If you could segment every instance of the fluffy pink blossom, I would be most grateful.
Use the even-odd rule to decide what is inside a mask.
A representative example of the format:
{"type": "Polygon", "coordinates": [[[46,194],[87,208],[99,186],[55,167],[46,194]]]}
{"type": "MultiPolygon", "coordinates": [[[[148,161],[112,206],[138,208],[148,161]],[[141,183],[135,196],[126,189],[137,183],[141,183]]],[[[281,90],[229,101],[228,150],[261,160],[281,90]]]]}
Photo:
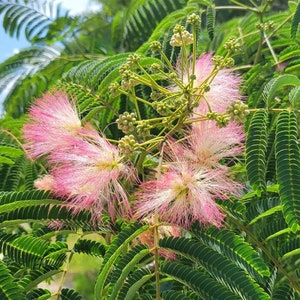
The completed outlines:
{"type": "Polygon", "coordinates": [[[52,175],[47,174],[42,177],[39,178],[34,181],[34,187],[37,189],[46,191],[50,191],[55,190],[55,180],[52,175]]]}
{"type": "Polygon", "coordinates": [[[188,228],[196,220],[203,224],[212,224],[218,227],[222,225],[224,215],[218,208],[215,202],[215,198],[222,199],[228,199],[228,194],[237,194],[239,185],[228,178],[224,170],[200,168],[195,164],[184,162],[178,162],[170,165],[168,171],[155,180],[151,180],[142,184],[141,189],[137,194],[136,209],[136,217],[146,217],[152,214],[158,214],[161,220],[170,224],[182,226],[188,228]]]}
{"type": "MultiPolygon", "coordinates": [[[[154,249],[155,246],[154,241],[154,227],[150,227],[147,231],[142,232],[137,238],[133,240],[133,244],[138,244],[142,243],[148,245],[150,249],[154,249]]],[[[160,225],[158,228],[158,233],[159,239],[165,238],[168,237],[179,237],[181,236],[181,232],[180,228],[176,226],[160,225]]],[[[159,249],[158,252],[160,256],[164,257],[169,260],[174,260],[176,257],[175,253],[165,249],[159,249]]],[[[153,222],[149,222],[149,220],[145,220],[145,221],[151,223],[149,224],[153,224],[153,222]]]]}
{"type": "Polygon", "coordinates": [[[80,138],[76,137],[68,137],[67,146],[63,147],[52,152],[49,156],[49,161],[52,166],[51,174],[55,181],[55,187],[53,191],[56,195],[68,199],[75,212],[88,208],[96,219],[101,220],[101,214],[105,209],[113,219],[117,215],[125,217],[130,216],[131,211],[127,195],[120,182],[122,178],[128,179],[133,177],[133,172],[131,167],[121,162],[121,158],[117,148],[109,142],[105,138],[95,134],[95,130],[90,133],[87,131],[85,136],[80,138]]]}
{"type": "MultiPolygon", "coordinates": [[[[193,86],[195,90],[194,92],[195,96],[203,93],[203,84],[209,85],[209,90],[203,94],[203,96],[200,100],[199,106],[195,110],[196,113],[208,113],[208,105],[210,106],[211,110],[220,113],[224,113],[227,107],[237,100],[241,100],[241,95],[239,91],[239,87],[241,83],[241,77],[235,74],[229,69],[223,69],[219,70],[215,76],[210,76],[214,68],[214,65],[212,61],[212,54],[202,54],[197,60],[195,66],[195,74],[196,78],[194,81],[193,86]]],[[[190,67],[189,74],[186,72],[180,75],[184,84],[188,84],[188,77],[192,74],[192,70],[190,67]]]]}
{"type": "Polygon", "coordinates": [[[194,123],[183,142],[177,143],[173,141],[170,141],[169,146],[169,150],[168,152],[171,158],[174,159],[174,153],[177,157],[194,162],[203,166],[216,168],[217,165],[222,168],[227,166],[223,166],[219,163],[222,159],[226,159],[233,157],[242,153],[243,147],[242,143],[245,137],[241,125],[234,123],[230,123],[225,127],[219,128],[215,121],[205,121],[194,123]]]}
{"type": "Polygon", "coordinates": [[[48,154],[64,145],[67,137],[76,135],[81,129],[81,122],[78,116],[75,104],[70,102],[67,95],[65,93],[58,91],[53,91],[53,93],[47,93],[42,96],[42,98],[36,100],[29,111],[28,123],[23,126],[23,134],[25,142],[25,148],[29,157],[34,159],[48,154]]]}

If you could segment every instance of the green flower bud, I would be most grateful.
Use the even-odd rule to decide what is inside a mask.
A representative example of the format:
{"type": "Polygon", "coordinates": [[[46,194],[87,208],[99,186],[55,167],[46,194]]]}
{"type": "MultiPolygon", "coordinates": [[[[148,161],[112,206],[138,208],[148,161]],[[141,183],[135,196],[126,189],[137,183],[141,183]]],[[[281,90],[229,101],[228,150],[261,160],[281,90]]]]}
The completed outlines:
{"type": "Polygon", "coordinates": [[[160,51],[162,47],[160,42],[158,41],[153,41],[152,43],[151,41],[150,48],[152,52],[155,52],[160,51]]]}
{"type": "Polygon", "coordinates": [[[125,112],[122,114],[118,116],[120,117],[116,120],[117,126],[118,124],[118,129],[122,130],[122,132],[126,134],[133,131],[134,127],[134,123],[136,120],[135,114],[133,113],[125,112]]]}
{"type": "Polygon", "coordinates": [[[121,154],[128,156],[132,154],[137,148],[138,147],[138,143],[136,141],[134,136],[132,135],[125,135],[119,142],[118,147],[121,154]]]}

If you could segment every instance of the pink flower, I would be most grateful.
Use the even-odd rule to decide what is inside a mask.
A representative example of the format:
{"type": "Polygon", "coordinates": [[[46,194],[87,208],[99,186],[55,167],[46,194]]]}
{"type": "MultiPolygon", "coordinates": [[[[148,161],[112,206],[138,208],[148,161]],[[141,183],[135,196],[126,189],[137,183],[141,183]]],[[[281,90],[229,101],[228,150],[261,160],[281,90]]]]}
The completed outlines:
{"type": "MultiPolygon", "coordinates": [[[[209,111],[208,106],[214,111],[221,113],[226,112],[226,108],[236,101],[241,99],[241,95],[239,91],[239,86],[241,83],[241,77],[235,74],[229,69],[222,69],[217,72],[215,76],[211,76],[212,72],[214,69],[214,65],[212,61],[212,54],[202,54],[197,60],[195,66],[195,74],[196,78],[193,83],[194,92],[193,93],[195,96],[204,94],[199,100],[200,100],[199,106],[195,109],[195,113],[205,114],[209,111]],[[203,92],[204,85],[208,85],[210,89],[206,92],[203,92]]],[[[189,68],[189,73],[179,74],[184,84],[187,85],[189,76],[192,75],[192,68],[189,68]]],[[[181,72],[178,67],[178,72],[181,72]]]]}
{"type": "Polygon", "coordinates": [[[47,174],[42,177],[35,180],[34,183],[34,187],[37,189],[47,191],[51,191],[55,189],[55,178],[54,180],[53,176],[47,174]]]}
{"type": "Polygon", "coordinates": [[[203,224],[212,224],[220,228],[224,215],[218,208],[214,200],[217,199],[229,199],[228,194],[237,194],[239,185],[228,178],[226,173],[222,170],[201,168],[195,164],[183,162],[175,162],[169,166],[168,171],[160,176],[160,178],[146,182],[141,185],[141,190],[137,193],[136,212],[136,217],[148,217],[154,214],[159,214],[160,220],[170,224],[182,226],[188,228],[196,220],[203,224]]]}
{"type": "MultiPolygon", "coordinates": [[[[208,103],[212,110],[217,112],[222,113],[226,112],[226,108],[236,101],[241,99],[241,95],[239,91],[239,87],[241,83],[241,77],[232,73],[231,69],[223,69],[219,70],[215,77],[214,77],[207,82],[209,85],[209,91],[204,94],[199,106],[196,110],[202,113],[207,111],[207,105],[204,100],[208,103]]],[[[209,76],[214,68],[214,64],[212,62],[212,54],[202,54],[196,62],[195,69],[196,81],[195,79],[194,86],[197,90],[206,80],[209,76]]]]}
{"type": "Polygon", "coordinates": [[[70,103],[68,96],[64,93],[59,91],[55,91],[52,93],[45,93],[42,98],[36,100],[32,107],[30,109],[28,123],[24,125],[23,130],[25,144],[25,148],[29,157],[34,159],[46,155],[55,150],[58,149],[65,144],[66,137],[76,135],[81,129],[81,123],[76,108],[75,103],[70,103]]]}
{"type": "MultiPolygon", "coordinates": [[[[147,231],[142,232],[137,238],[133,240],[133,244],[138,244],[142,243],[148,245],[150,249],[154,249],[155,246],[154,241],[154,227],[150,227],[147,231]]],[[[180,237],[181,235],[181,231],[179,227],[175,226],[162,225],[158,227],[158,233],[159,239],[165,238],[168,237],[180,237]]],[[[158,252],[160,256],[164,257],[169,260],[174,260],[176,257],[175,253],[165,249],[159,249],[158,252]]],[[[154,222],[150,222],[150,224],[152,223],[154,222]]],[[[146,222],[148,221],[147,219],[146,222]]]]}
{"type": "Polygon", "coordinates": [[[242,143],[245,137],[241,126],[235,123],[230,123],[225,127],[222,128],[218,127],[215,121],[208,120],[195,123],[193,125],[185,140],[182,142],[178,143],[171,141],[169,146],[170,150],[168,152],[172,160],[173,159],[177,159],[176,157],[180,157],[184,160],[188,160],[209,168],[216,168],[216,165],[221,168],[226,168],[226,166],[221,165],[220,161],[241,154],[243,149],[242,143]]]}
{"type": "Polygon", "coordinates": [[[86,135],[80,138],[76,137],[68,137],[67,146],[63,147],[52,152],[49,156],[49,161],[52,166],[51,174],[55,181],[55,187],[53,191],[56,195],[68,199],[75,213],[84,209],[89,209],[97,220],[101,220],[101,215],[104,209],[107,211],[113,220],[116,215],[125,216],[130,216],[131,211],[127,195],[119,180],[133,178],[133,172],[131,167],[121,162],[121,158],[117,148],[106,140],[105,138],[95,134],[96,131],[86,132],[86,135]]]}

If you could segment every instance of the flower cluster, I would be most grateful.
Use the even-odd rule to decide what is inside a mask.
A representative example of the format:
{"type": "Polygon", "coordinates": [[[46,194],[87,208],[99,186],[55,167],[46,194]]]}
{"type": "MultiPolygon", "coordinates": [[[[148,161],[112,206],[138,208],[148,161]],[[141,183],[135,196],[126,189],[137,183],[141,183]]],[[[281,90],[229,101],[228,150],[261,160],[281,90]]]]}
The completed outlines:
{"type": "MultiPolygon", "coordinates": [[[[196,221],[203,225],[212,224],[218,227],[222,226],[225,215],[215,201],[228,199],[233,195],[238,195],[241,187],[232,177],[228,165],[234,157],[241,154],[243,147],[244,134],[240,124],[247,112],[247,107],[242,103],[239,88],[242,79],[227,67],[233,62],[230,57],[215,57],[211,54],[203,54],[197,59],[194,53],[187,55],[185,47],[194,43],[195,35],[190,33],[183,27],[178,25],[171,40],[171,47],[182,47],[182,54],[175,68],[162,52],[159,42],[152,43],[151,49],[162,54],[165,64],[154,63],[149,69],[150,74],[140,63],[143,58],[139,55],[129,55],[127,62],[120,67],[121,83],[113,83],[108,89],[112,98],[118,97],[122,94],[134,103],[135,112],[122,111],[116,117],[116,124],[123,136],[115,141],[110,141],[88,123],[82,124],[74,101],[70,101],[65,93],[57,91],[45,94],[42,98],[37,100],[30,110],[28,121],[23,130],[26,150],[30,159],[45,158],[50,173],[34,182],[38,189],[50,190],[53,194],[66,200],[75,213],[83,209],[91,210],[95,220],[101,221],[103,213],[108,213],[112,219],[119,217],[142,220],[158,219],[167,225],[172,225],[188,228],[196,221]],[[151,89],[148,100],[136,96],[136,84],[142,84],[151,89]],[[139,109],[140,105],[150,106],[149,111],[155,111],[155,116],[143,119],[139,109]],[[156,78],[170,83],[162,86],[156,78]],[[169,68],[168,73],[163,65],[169,68]]],[[[195,19],[191,26],[196,26],[199,22],[195,19]]]]}
{"type": "Polygon", "coordinates": [[[55,195],[68,200],[70,208],[77,212],[84,209],[89,209],[92,213],[94,219],[101,222],[103,210],[108,211],[111,217],[129,215],[131,211],[126,192],[119,181],[123,178],[128,179],[133,178],[133,168],[123,162],[118,149],[88,123],[82,126],[74,103],[71,104],[66,94],[58,91],[46,94],[41,98],[36,100],[29,113],[28,123],[23,127],[23,132],[27,153],[30,158],[44,157],[47,161],[50,170],[49,174],[37,180],[34,185],[39,189],[52,191],[55,195]]]}

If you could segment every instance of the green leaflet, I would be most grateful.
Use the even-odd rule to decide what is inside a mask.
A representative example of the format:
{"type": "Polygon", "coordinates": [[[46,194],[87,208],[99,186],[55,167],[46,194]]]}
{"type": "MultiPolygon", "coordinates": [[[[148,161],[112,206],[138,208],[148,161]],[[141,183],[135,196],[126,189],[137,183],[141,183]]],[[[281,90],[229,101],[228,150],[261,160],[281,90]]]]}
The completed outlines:
{"type": "Polygon", "coordinates": [[[19,37],[21,30],[25,27],[25,34],[27,39],[31,42],[39,42],[46,39],[48,43],[57,41],[58,36],[61,38],[67,34],[70,35],[78,19],[69,17],[65,11],[64,15],[60,4],[56,5],[51,2],[46,2],[42,5],[35,2],[28,3],[24,0],[22,1],[3,1],[0,4],[0,13],[4,13],[3,24],[4,30],[10,34],[8,35],[19,37]],[[51,18],[49,15],[49,11],[51,11],[51,18]]]}
{"type": "Polygon", "coordinates": [[[259,197],[262,193],[266,191],[266,157],[268,136],[267,129],[267,122],[268,114],[266,110],[261,109],[261,110],[256,111],[251,120],[248,132],[246,143],[246,167],[248,178],[253,189],[259,197]]]}
{"type": "Polygon", "coordinates": [[[300,157],[298,141],[298,137],[297,118],[294,112],[284,111],[279,114],[276,131],[275,146],[276,168],[277,179],[279,184],[279,193],[284,217],[288,225],[293,230],[291,231],[296,232],[300,223],[300,197],[299,199],[300,191],[300,157]]]}
{"type": "Polygon", "coordinates": [[[197,231],[194,232],[195,236],[202,242],[207,246],[230,259],[256,279],[258,281],[263,281],[263,276],[270,276],[270,272],[267,265],[252,246],[246,242],[245,242],[243,238],[236,234],[232,231],[224,229],[220,230],[216,228],[208,228],[207,230],[197,231]]]}
{"type": "Polygon", "coordinates": [[[206,14],[206,26],[207,30],[210,40],[213,40],[214,36],[215,22],[215,13],[216,15],[215,7],[212,5],[211,5],[207,7],[206,14]]]}
{"type": "Polygon", "coordinates": [[[116,236],[111,245],[106,252],[105,257],[104,255],[103,265],[101,269],[95,286],[94,299],[97,300],[102,299],[106,299],[105,288],[105,283],[108,276],[114,265],[121,254],[127,247],[129,242],[130,242],[136,237],[144,231],[150,227],[147,225],[142,226],[139,224],[135,223],[125,227],[120,233],[120,234],[116,236]]]}
{"type": "Polygon", "coordinates": [[[97,256],[101,257],[104,256],[106,250],[106,246],[103,244],[102,243],[91,240],[85,239],[80,239],[75,243],[73,251],[77,253],[83,253],[97,256]]]}
{"type": "Polygon", "coordinates": [[[61,300],[83,300],[83,299],[79,293],[72,289],[64,288],[63,290],[62,288],[61,295],[61,300]]]}
{"type": "Polygon", "coordinates": [[[298,29],[300,21],[300,3],[298,3],[297,6],[295,13],[293,17],[292,23],[291,25],[290,34],[293,39],[295,39],[297,34],[298,29]]]}
{"type": "Polygon", "coordinates": [[[210,275],[214,279],[232,292],[237,296],[244,295],[245,299],[258,300],[270,300],[270,298],[253,278],[251,278],[248,274],[238,267],[229,259],[199,242],[193,239],[181,238],[168,238],[160,240],[160,246],[174,251],[176,253],[180,254],[189,259],[200,264],[210,275]]]}
{"type": "Polygon", "coordinates": [[[128,51],[134,50],[147,40],[159,22],[163,21],[169,15],[173,12],[182,8],[186,5],[186,1],[180,0],[167,0],[163,1],[157,0],[151,1],[132,1],[126,12],[127,15],[124,23],[124,19],[121,18],[117,19],[114,25],[115,28],[120,28],[116,22],[118,21],[123,23],[123,31],[121,37],[122,46],[128,51]]]}
{"type": "Polygon", "coordinates": [[[15,281],[15,279],[1,260],[0,261],[0,299],[17,300],[24,300],[26,299],[22,289],[21,288],[15,281]]]}
{"type": "Polygon", "coordinates": [[[136,296],[137,291],[146,283],[154,277],[154,274],[147,268],[140,268],[130,274],[126,280],[120,292],[118,300],[134,300],[136,296]]]}
{"type": "Polygon", "coordinates": [[[143,244],[138,245],[128,252],[126,254],[116,266],[116,268],[113,273],[112,276],[109,281],[109,284],[112,284],[113,288],[112,287],[112,292],[110,296],[109,300],[119,299],[119,294],[122,287],[127,278],[127,277],[136,267],[143,258],[148,255],[150,251],[148,246],[143,244]],[[112,277],[116,277],[113,280],[112,277]]]}
{"type": "Polygon", "coordinates": [[[268,108],[272,107],[273,105],[272,101],[273,101],[279,88],[281,88],[285,86],[299,86],[300,84],[300,80],[297,76],[288,74],[284,74],[270,80],[265,86],[263,92],[263,97],[265,101],[268,108]]]}
{"type": "Polygon", "coordinates": [[[161,271],[171,277],[187,286],[193,290],[200,295],[202,299],[211,300],[225,300],[223,299],[232,300],[236,300],[240,298],[218,282],[216,281],[201,269],[196,269],[190,266],[187,266],[181,263],[175,262],[170,262],[166,261],[166,262],[162,264],[161,271]]]}

